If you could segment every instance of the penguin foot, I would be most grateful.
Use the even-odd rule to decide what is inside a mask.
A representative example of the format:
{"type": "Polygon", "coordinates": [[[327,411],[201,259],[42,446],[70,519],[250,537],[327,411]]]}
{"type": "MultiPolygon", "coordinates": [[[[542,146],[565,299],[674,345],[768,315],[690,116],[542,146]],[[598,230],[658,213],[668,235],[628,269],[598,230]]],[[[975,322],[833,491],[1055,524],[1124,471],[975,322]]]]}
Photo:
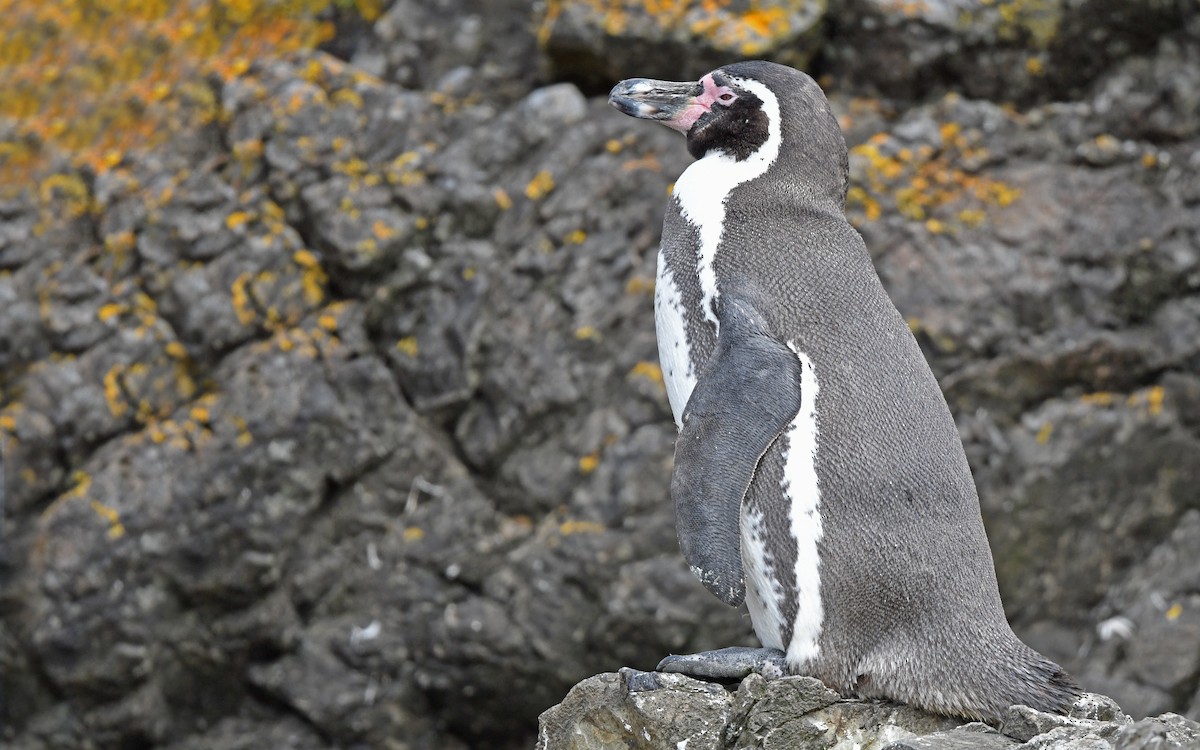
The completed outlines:
{"type": "Polygon", "coordinates": [[[657,671],[683,674],[702,679],[729,681],[741,680],[753,672],[769,679],[781,677],[788,674],[784,651],[770,648],[728,647],[721,649],[685,655],[671,655],[663,659],[657,666],[657,671]]]}

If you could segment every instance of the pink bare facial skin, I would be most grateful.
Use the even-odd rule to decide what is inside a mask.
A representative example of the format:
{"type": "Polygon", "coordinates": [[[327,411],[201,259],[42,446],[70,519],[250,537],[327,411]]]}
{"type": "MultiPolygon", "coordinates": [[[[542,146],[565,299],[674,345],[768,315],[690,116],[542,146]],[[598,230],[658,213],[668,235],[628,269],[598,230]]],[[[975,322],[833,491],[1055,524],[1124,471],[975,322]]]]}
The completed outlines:
{"type": "Polygon", "coordinates": [[[694,124],[717,103],[724,105],[731,104],[737,97],[736,93],[728,87],[717,85],[714,81],[711,73],[704,76],[700,81],[704,89],[703,93],[693,99],[691,103],[676,117],[670,120],[663,121],[663,124],[686,135],[694,124]]]}

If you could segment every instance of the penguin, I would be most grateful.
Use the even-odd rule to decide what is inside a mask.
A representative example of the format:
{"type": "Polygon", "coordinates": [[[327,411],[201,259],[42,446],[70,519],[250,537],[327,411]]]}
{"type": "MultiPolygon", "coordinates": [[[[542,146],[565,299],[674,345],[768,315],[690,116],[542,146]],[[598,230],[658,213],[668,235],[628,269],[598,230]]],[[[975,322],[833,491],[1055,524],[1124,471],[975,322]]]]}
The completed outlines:
{"type": "Polygon", "coordinates": [[[839,126],[818,83],[802,72],[767,61],[727,64],[690,83],[627,79],[613,87],[609,102],[624,114],[661,123],[684,134],[693,161],[677,180],[665,214],[655,288],[655,322],[661,366],[678,435],[671,484],[680,548],[692,571],[710,592],[732,607],[745,603],[762,649],[736,647],[665,658],[657,669],[714,679],[738,679],[751,672],[813,676],[846,696],[897,701],[950,717],[997,722],[1011,704],[1065,714],[1081,691],[1064,669],[1019,641],[1006,621],[972,475],[948,404],[910,329],[885,292],[863,240],[845,217],[849,155],[839,126]]]}

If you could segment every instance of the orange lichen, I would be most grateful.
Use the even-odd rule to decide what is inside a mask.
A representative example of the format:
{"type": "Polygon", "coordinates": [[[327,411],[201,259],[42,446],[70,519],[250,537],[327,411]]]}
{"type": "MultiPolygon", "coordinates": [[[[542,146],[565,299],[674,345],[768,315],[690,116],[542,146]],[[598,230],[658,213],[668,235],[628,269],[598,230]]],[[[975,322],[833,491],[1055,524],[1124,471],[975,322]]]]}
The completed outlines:
{"type": "Polygon", "coordinates": [[[419,345],[415,336],[408,336],[400,339],[396,342],[395,347],[397,350],[411,358],[416,358],[419,354],[419,345]]]}
{"type": "Polygon", "coordinates": [[[513,204],[512,200],[506,191],[500,188],[493,189],[493,197],[498,207],[502,210],[507,210],[511,208],[513,204]]]}
{"type": "Polygon", "coordinates": [[[546,170],[541,170],[530,181],[527,185],[524,192],[527,198],[531,200],[539,200],[549,194],[555,188],[555,182],[550,172],[546,170]]]}
{"type": "MultiPolygon", "coordinates": [[[[217,119],[219,106],[207,77],[227,81],[245,74],[255,61],[314,48],[331,37],[334,25],[323,17],[332,5],[347,7],[347,0],[221,0],[172,3],[165,0],[113,0],[103,3],[69,0],[40,3],[0,0],[0,15],[6,20],[0,33],[0,118],[11,126],[0,140],[0,185],[29,184],[24,178],[66,155],[73,167],[103,172],[122,164],[127,154],[160,144],[174,134],[217,119]]],[[[356,0],[349,4],[365,19],[379,16],[382,0],[356,0]]]]}
{"type": "Polygon", "coordinates": [[[985,209],[991,207],[1004,208],[1015,202],[1022,195],[1017,188],[977,171],[977,165],[987,157],[987,151],[979,143],[983,135],[975,131],[965,132],[957,122],[943,122],[938,129],[939,143],[935,145],[900,146],[889,133],[879,133],[850,150],[855,181],[847,192],[847,206],[855,220],[877,221],[882,215],[885,207],[912,221],[921,222],[930,233],[937,234],[980,226],[987,216],[985,209]]]}
{"type": "Polygon", "coordinates": [[[592,521],[568,520],[560,524],[559,531],[561,535],[566,536],[577,534],[597,534],[604,533],[607,529],[603,524],[592,521]]]}
{"type": "Polygon", "coordinates": [[[629,377],[634,378],[644,378],[660,386],[664,386],[664,379],[661,367],[657,364],[646,361],[640,361],[629,371],[629,377]]]}
{"type": "Polygon", "coordinates": [[[599,452],[594,452],[580,458],[578,464],[580,472],[585,475],[592,473],[598,468],[600,461],[599,452]]]}

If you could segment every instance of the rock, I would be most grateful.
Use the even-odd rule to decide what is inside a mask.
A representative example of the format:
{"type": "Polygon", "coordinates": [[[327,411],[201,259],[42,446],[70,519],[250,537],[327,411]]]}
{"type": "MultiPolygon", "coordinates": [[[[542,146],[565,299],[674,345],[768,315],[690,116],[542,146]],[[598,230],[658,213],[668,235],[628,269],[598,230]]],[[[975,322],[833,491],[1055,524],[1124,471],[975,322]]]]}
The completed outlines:
{"type": "MultiPolygon", "coordinates": [[[[1056,731],[1061,735],[1079,735],[1104,739],[1113,735],[1121,725],[1130,723],[1130,719],[1122,714],[1106,721],[1068,716],[1061,716],[1040,711],[1024,706],[1011,706],[1003,718],[999,729],[1002,734],[1022,742],[1028,742],[1056,731]]],[[[1095,698],[1084,696],[1083,700],[1093,705],[1097,702],[1095,698]]],[[[1111,700],[1101,695],[1100,699],[1111,700]]]]}
{"type": "Polygon", "coordinates": [[[1200,512],[1193,509],[1184,515],[1170,536],[1154,549],[1147,559],[1130,569],[1123,580],[1115,586],[1093,614],[1097,629],[1089,642],[1091,653],[1088,663],[1078,670],[1085,683],[1095,675],[1097,682],[1106,681],[1116,695],[1125,698],[1127,707],[1138,717],[1173,704],[1169,697],[1188,691],[1200,676],[1200,604],[1195,593],[1200,582],[1200,569],[1192,551],[1200,542],[1200,512]]]}
{"type": "Polygon", "coordinates": [[[815,679],[793,676],[768,681],[755,674],[745,679],[734,693],[718,685],[675,674],[644,673],[624,669],[621,674],[600,674],[577,685],[559,705],[541,714],[538,750],[602,748],[761,748],[847,747],[929,734],[952,726],[954,722],[902,706],[843,700],[815,679]],[[642,675],[654,677],[648,684],[638,679],[642,675]]]}
{"type": "Polygon", "coordinates": [[[539,21],[539,41],[556,76],[568,76],[586,86],[606,91],[616,81],[634,76],[674,80],[691,80],[714,68],[735,60],[767,57],[802,69],[820,48],[820,27],[826,4],[823,0],[768,0],[759,3],[736,0],[717,3],[659,4],[629,0],[613,3],[598,3],[587,0],[558,0],[547,3],[539,21]]]}
{"type": "Polygon", "coordinates": [[[894,704],[844,699],[809,677],[788,677],[770,681],[752,674],[734,689],[680,675],[623,670],[618,674],[609,673],[593,676],[575,686],[561,703],[541,714],[537,750],[621,748],[839,748],[879,746],[892,750],[964,750],[972,748],[1060,750],[1177,747],[1200,739],[1200,725],[1172,713],[1134,723],[1111,699],[1100,695],[1083,695],[1071,712],[1080,716],[1055,716],[1021,706],[1010,707],[999,730],[980,723],[965,723],[894,704]]]}
{"type": "Polygon", "coordinates": [[[1200,743],[1200,724],[1173,713],[1166,713],[1158,717],[1144,719],[1121,728],[1114,737],[1114,747],[1118,750],[1156,750],[1180,747],[1193,747],[1200,743]]]}
{"type": "Polygon", "coordinates": [[[912,99],[947,90],[997,101],[1042,101],[1078,94],[1110,66],[1132,55],[1152,50],[1159,37],[1182,26],[1187,18],[1187,2],[1123,4],[1107,0],[1030,2],[1003,0],[999,2],[890,2],[886,0],[857,0],[831,6],[828,21],[831,30],[825,51],[830,73],[844,85],[871,88],[887,96],[912,99]]]}
{"type": "Polygon", "coordinates": [[[983,724],[971,723],[943,732],[936,732],[927,736],[910,738],[886,745],[884,750],[960,750],[969,750],[973,748],[984,750],[1002,750],[1019,746],[1019,741],[1002,734],[993,728],[983,724]]]}

